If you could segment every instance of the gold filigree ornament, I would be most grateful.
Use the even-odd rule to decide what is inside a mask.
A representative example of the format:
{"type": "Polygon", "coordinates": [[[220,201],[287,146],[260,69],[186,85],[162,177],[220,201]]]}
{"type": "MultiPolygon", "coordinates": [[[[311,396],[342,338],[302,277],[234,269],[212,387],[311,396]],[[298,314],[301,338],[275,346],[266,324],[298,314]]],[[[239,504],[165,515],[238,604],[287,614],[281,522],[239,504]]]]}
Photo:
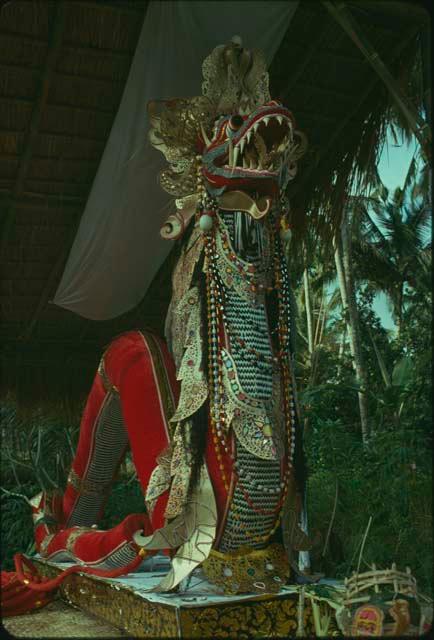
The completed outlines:
{"type": "Polygon", "coordinates": [[[222,349],[223,377],[223,383],[226,393],[225,411],[226,415],[226,428],[232,427],[240,443],[251,453],[261,459],[280,460],[284,453],[284,442],[283,423],[274,406],[276,397],[281,398],[273,394],[272,403],[254,398],[245,393],[239,380],[234,359],[226,349],[222,349]]]}
{"type": "Polygon", "coordinates": [[[219,115],[233,113],[235,109],[241,114],[247,114],[257,107],[270,101],[269,82],[266,63],[263,53],[258,50],[250,51],[242,48],[241,42],[235,38],[229,44],[216,47],[204,61],[202,67],[203,77],[202,92],[215,106],[216,111],[219,115]]]}
{"type": "Polygon", "coordinates": [[[207,378],[202,366],[202,355],[203,351],[201,329],[201,302],[198,287],[192,287],[181,300],[175,312],[175,321],[179,322],[187,320],[184,346],[185,350],[178,372],[177,379],[181,381],[181,390],[177,408],[175,413],[170,422],[180,422],[191,416],[202,406],[208,395],[208,387],[207,378]]]}
{"type": "Polygon", "coordinates": [[[165,336],[174,358],[177,371],[180,365],[185,345],[187,320],[191,310],[190,305],[186,305],[183,299],[186,295],[191,285],[194,270],[197,263],[201,256],[203,250],[202,233],[197,225],[192,231],[190,238],[185,246],[184,244],[179,258],[173,272],[172,281],[172,296],[166,318],[165,327],[165,336]]]}
{"type": "Polygon", "coordinates": [[[217,118],[235,112],[242,114],[247,114],[270,101],[269,82],[266,62],[262,52],[243,49],[239,40],[235,39],[229,44],[216,47],[204,61],[202,67],[203,80],[201,96],[151,101],[148,105],[150,125],[149,137],[151,144],[165,156],[169,166],[160,173],[160,183],[162,188],[177,200],[176,204],[177,212],[168,217],[161,230],[162,236],[169,239],[177,238],[182,234],[193,214],[193,201],[198,195],[197,166],[198,141],[202,140],[207,146],[213,137],[213,131],[217,118]]]}
{"type": "Polygon", "coordinates": [[[165,512],[165,518],[168,519],[178,516],[186,505],[191,474],[191,456],[190,452],[191,430],[192,426],[190,421],[177,424],[173,440],[173,453],[170,465],[170,474],[172,479],[169,497],[165,512]]]}
{"type": "Polygon", "coordinates": [[[243,547],[233,552],[223,553],[213,549],[206,560],[202,565],[202,570],[208,579],[222,588],[225,594],[230,595],[249,592],[272,593],[278,592],[287,581],[290,574],[290,569],[285,549],[279,544],[273,544],[264,549],[254,550],[248,547],[243,547]]]}
{"type": "Polygon", "coordinates": [[[171,480],[170,466],[172,457],[172,447],[168,447],[164,452],[157,457],[157,465],[154,469],[149,480],[145,496],[145,501],[147,512],[151,518],[157,500],[164,492],[170,488],[171,480]]]}
{"type": "Polygon", "coordinates": [[[145,497],[145,502],[149,515],[152,515],[157,500],[165,491],[170,490],[164,516],[167,520],[177,517],[186,505],[191,474],[191,457],[189,453],[189,443],[191,436],[191,422],[177,423],[171,444],[157,459],[157,464],[152,473],[148,485],[145,497]]]}
{"type": "Polygon", "coordinates": [[[203,96],[188,98],[176,98],[168,100],[151,101],[148,106],[148,112],[150,120],[150,129],[149,138],[152,145],[163,154],[169,164],[169,168],[163,170],[159,176],[161,187],[168,193],[176,198],[183,198],[195,194],[197,189],[196,168],[197,140],[201,130],[201,125],[210,130],[215,118],[215,107],[209,99],[203,96]]]}

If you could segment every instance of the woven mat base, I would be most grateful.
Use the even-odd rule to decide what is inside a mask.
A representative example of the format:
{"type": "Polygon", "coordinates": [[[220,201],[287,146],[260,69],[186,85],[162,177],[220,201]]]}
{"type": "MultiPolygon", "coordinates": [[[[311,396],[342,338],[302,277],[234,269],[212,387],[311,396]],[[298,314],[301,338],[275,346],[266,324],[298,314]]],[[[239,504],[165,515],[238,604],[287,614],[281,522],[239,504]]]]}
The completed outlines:
{"type": "Polygon", "coordinates": [[[17,616],[13,616],[1,619],[5,629],[12,635],[19,638],[23,637],[30,638],[99,638],[132,637],[114,627],[100,621],[91,615],[68,605],[57,599],[42,609],[33,613],[17,616]]]}

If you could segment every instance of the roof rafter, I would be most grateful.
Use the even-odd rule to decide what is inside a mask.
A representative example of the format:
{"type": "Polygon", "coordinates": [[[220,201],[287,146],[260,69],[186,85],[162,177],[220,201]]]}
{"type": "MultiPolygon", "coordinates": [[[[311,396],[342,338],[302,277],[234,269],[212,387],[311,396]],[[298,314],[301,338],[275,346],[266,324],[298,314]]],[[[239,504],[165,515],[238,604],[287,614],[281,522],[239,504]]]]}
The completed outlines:
{"type": "MultiPolygon", "coordinates": [[[[134,51],[130,50],[114,50],[101,47],[95,47],[91,45],[79,45],[69,42],[62,45],[63,50],[71,53],[89,55],[103,55],[124,60],[132,58],[134,51]]],[[[0,36],[16,38],[23,42],[31,44],[37,43],[46,46],[47,42],[44,38],[36,36],[21,33],[5,29],[1,29],[0,36]]]]}
{"type": "Polygon", "coordinates": [[[65,20],[65,4],[64,0],[59,0],[55,5],[55,12],[51,36],[48,49],[44,71],[41,80],[39,95],[35,103],[33,110],[25,144],[12,194],[12,201],[4,217],[1,241],[1,253],[3,253],[7,242],[14,218],[14,209],[13,200],[22,196],[24,191],[24,184],[30,163],[35,140],[38,133],[42,115],[47,101],[51,81],[60,49],[64,30],[65,20]]]}
{"type": "Polygon", "coordinates": [[[326,24],[318,38],[314,39],[300,64],[293,74],[290,77],[282,92],[282,96],[286,97],[295,85],[304,72],[315,55],[323,43],[333,30],[333,23],[330,19],[326,24]]]}

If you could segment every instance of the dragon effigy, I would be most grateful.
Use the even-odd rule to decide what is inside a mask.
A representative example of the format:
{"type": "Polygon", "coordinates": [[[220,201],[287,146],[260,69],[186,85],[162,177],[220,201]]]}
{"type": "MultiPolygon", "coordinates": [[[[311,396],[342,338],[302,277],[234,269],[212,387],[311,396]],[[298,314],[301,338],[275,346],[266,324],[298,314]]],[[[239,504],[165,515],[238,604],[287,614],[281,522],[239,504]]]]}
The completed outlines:
{"type": "Polygon", "coordinates": [[[236,39],[228,45],[217,47],[204,62],[202,96],[156,101],[149,105],[151,144],[163,154],[169,166],[160,173],[161,187],[175,199],[175,211],[162,226],[161,237],[178,242],[178,258],[173,274],[173,293],[166,320],[165,341],[147,331],[132,331],[115,339],[104,353],[83,414],[78,445],[64,494],[38,494],[32,501],[36,543],[39,554],[48,559],[75,562],[83,570],[100,575],[119,575],[128,571],[148,555],[161,551],[171,555],[171,569],[156,588],[161,591],[171,590],[196,568],[225,593],[278,591],[291,577],[291,568],[296,569],[294,553],[308,548],[310,542],[299,526],[303,489],[303,457],[298,406],[294,379],[290,281],[283,247],[289,236],[287,186],[306,147],[305,137],[297,130],[291,111],[270,97],[266,65],[261,52],[245,50],[236,39]],[[113,479],[129,446],[144,496],[147,513],[131,515],[108,532],[97,529],[113,479]]]}

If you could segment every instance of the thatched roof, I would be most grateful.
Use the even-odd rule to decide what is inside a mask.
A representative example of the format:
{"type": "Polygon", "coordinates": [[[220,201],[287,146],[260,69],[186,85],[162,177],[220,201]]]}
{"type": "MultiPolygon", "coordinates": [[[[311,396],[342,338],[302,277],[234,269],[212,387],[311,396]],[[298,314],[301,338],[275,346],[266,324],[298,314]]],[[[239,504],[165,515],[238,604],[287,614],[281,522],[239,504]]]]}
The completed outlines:
{"type": "MultiPolygon", "coordinates": [[[[6,3],[0,15],[0,202],[2,217],[1,341],[4,389],[22,389],[25,401],[33,389],[35,396],[47,396],[48,386],[57,393],[86,387],[102,347],[117,333],[143,324],[161,331],[169,290],[169,264],[163,265],[144,301],[133,311],[114,321],[96,323],[49,304],[57,286],[118,107],[146,10],[146,0],[40,1],[6,3]]],[[[358,48],[320,2],[301,2],[269,72],[272,94],[282,99],[294,113],[299,127],[309,136],[310,148],[301,165],[293,196],[296,219],[301,220],[310,204],[316,206],[331,187],[335,172],[339,175],[334,191],[341,196],[355,159],[364,170],[372,167],[392,100],[386,88],[358,48]]],[[[382,59],[406,90],[409,83],[409,74],[417,58],[421,33],[427,28],[428,16],[416,2],[355,1],[346,3],[382,59]]],[[[410,96],[419,109],[422,103],[420,94],[410,96]]]]}

